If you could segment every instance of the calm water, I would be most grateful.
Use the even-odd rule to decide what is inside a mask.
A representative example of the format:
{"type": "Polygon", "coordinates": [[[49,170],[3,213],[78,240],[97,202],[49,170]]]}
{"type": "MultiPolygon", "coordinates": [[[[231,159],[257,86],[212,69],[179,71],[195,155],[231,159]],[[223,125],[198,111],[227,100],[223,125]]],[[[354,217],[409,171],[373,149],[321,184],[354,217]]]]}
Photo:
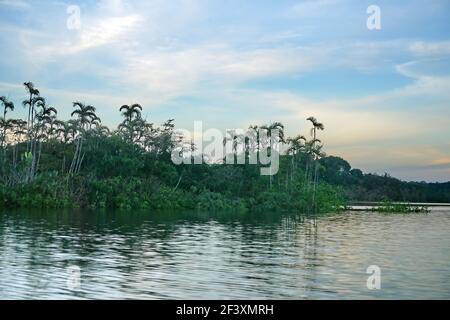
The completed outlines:
{"type": "Polygon", "coordinates": [[[450,208],[435,208],[431,214],[388,215],[362,212],[316,217],[274,214],[210,214],[137,212],[133,213],[16,211],[0,213],[0,298],[5,299],[93,299],[240,299],[278,299],[383,298],[392,299],[443,298],[450,299],[450,208]],[[377,264],[381,269],[381,290],[367,290],[366,267],[377,264]],[[66,269],[77,265],[80,269],[80,286],[70,275],[66,269]]]}

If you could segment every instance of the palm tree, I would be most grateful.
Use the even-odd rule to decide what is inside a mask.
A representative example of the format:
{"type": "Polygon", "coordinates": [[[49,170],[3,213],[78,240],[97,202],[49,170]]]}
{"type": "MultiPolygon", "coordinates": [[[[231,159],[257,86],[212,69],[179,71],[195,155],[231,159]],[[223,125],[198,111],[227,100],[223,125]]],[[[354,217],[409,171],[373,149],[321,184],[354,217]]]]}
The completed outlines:
{"type": "Polygon", "coordinates": [[[0,101],[3,105],[3,120],[4,124],[3,129],[3,135],[2,142],[1,146],[4,147],[6,143],[6,133],[7,129],[6,120],[6,115],[8,111],[8,110],[13,111],[14,109],[14,103],[8,100],[5,96],[1,96],[0,99],[0,101]]]}
{"type": "Polygon", "coordinates": [[[48,134],[47,138],[51,138],[54,135],[55,131],[55,126],[57,111],[54,107],[49,106],[46,104],[38,104],[41,109],[36,115],[37,122],[42,124],[42,128],[47,132],[44,133],[48,134]],[[47,129],[47,125],[49,126],[47,129]]]}
{"type": "MultiPolygon", "coordinates": [[[[272,124],[266,125],[261,126],[261,129],[266,130],[269,138],[269,154],[270,152],[271,154],[273,148],[279,143],[283,143],[285,142],[284,133],[284,126],[282,123],[278,122],[273,122],[272,124]],[[273,131],[277,131],[278,135],[278,141],[274,143],[274,137],[272,137],[273,131]]],[[[272,188],[272,175],[271,173],[269,179],[270,188],[272,188]]],[[[272,166],[270,166],[270,174],[271,170],[272,166]]]]}
{"type": "MultiPolygon", "coordinates": [[[[318,181],[318,174],[319,164],[318,160],[323,156],[323,152],[321,150],[324,145],[316,145],[316,143],[321,141],[317,137],[317,130],[324,130],[324,125],[317,121],[316,117],[311,116],[306,119],[311,122],[313,126],[311,129],[311,134],[313,138],[308,145],[308,150],[311,157],[308,157],[307,162],[312,156],[312,161],[314,165],[314,174],[311,174],[313,189],[313,195],[312,202],[314,207],[316,206],[315,202],[315,198],[316,188],[318,181]]],[[[308,176],[306,180],[309,180],[308,176]]]]}
{"type": "Polygon", "coordinates": [[[123,105],[119,110],[126,119],[127,121],[131,121],[133,118],[134,117],[139,118],[141,114],[142,108],[143,107],[139,104],[132,104],[131,106],[129,105],[123,105]]]}
{"type": "Polygon", "coordinates": [[[142,107],[140,104],[134,104],[130,105],[122,105],[119,110],[125,118],[121,125],[119,126],[119,130],[125,133],[125,137],[131,142],[135,141],[134,140],[134,132],[136,126],[141,127],[143,123],[138,119],[141,119],[141,115],[142,107]]]}
{"type": "Polygon", "coordinates": [[[292,185],[293,178],[293,174],[297,166],[298,159],[298,155],[303,151],[305,150],[305,146],[307,139],[302,135],[298,135],[293,138],[289,138],[287,139],[288,147],[287,153],[292,155],[291,156],[291,183],[292,185]]]}
{"type": "Polygon", "coordinates": [[[16,142],[18,143],[22,142],[22,135],[25,135],[26,133],[26,128],[27,122],[23,120],[19,119],[14,119],[12,121],[14,125],[14,134],[17,138],[16,137],[16,142]]]}
{"type": "Polygon", "coordinates": [[[10,120],[14,123],[13,124],[14,128],[13,129],[14,138],[13,159],[13,165],[15,168],[17,160],[19,152],[19,146],[22,141],[22,135],[26,136],[27,132],[27,122],[23,120],[19,119],[10,120]]]}
{"type": "Polygon", "coordinates": [[[69,174],[78,173],[81,167],[82,162],[85,154],[82,155],[83,137],[84,134],[92,124],[100,120],[96,114],[96,108],[91,105],[86,105],[80,102],[73,102],[73,107],[76,108],[71,114],[72,117],[76,115],[78,119],[77,123],[80,125],[81,133],[78,138],[75,151],[73,160],[70,167],[69,174]]]}
{"type": "Polygon", "coordinates": [[[28,82],[24,84],[28,93],[29,91],[30,96],[29,100],[24,100],[22,103],[24,107],[28,108],[27,131],[28,137],[27,150],[27,154],[31,154],[31,164],[29,170],[28,176],[26,177],[26,181],[33,180],[35,175],[36,161],[37,160],[36,153],[36,140],[39,130],[35,130],[34,125],[36,112],[36,108],[40,107],[46,103],[44,98],[39,96],[39,90],[35,89],[33,83],[28,82]]]}
{"type": "Polygon", "coordinates": [[[78,120],[75,119],[71,119],[67,121],[67,123],[69,127],[69,131],[70,137],[72,141],[75,141],[77,137],[79,134],[79,124],[78,120]]]}
{"type": "Polygon", "coordinates": [[[62,139],[61,140],[63,148],[62,174],[63,173],[65,172],[66,164],[66,148],[69,143],[70,142],[75,140],[77,129],[76,130],[77,125],[77,121],[75,120],[64,121],[56,120],[55,123],[56,128],[55,131],[56,138],[62,139]]]}
{"type": "Polygon", "coordinates": [[[34,98],[39,96],[40,94],[39,90],[37,90],[32,82],[26,82],[22,84],[24,85],[26,90],[29,94],[29,98],[28,100],[24,100],[23,103],[24,107],[28,107],[28,121],[27,119],[28,128],[32,127],[33,123],[34,113],[34,106],[32,102],[34,98]]]}
{"type": "Polygon", "coordinates": [[[96,127],[95,132],[98,136],[102,137],[106,137],[109,136],[110,132],[110,129],[106,126],[100,125],[96,127]]]}
{"type": "Polygon", "coordinates": [[[96,108],[91,105],[85,105],[84,103],[78,102],[73,102],[73,107],[77,109],[72,112],[71,115],[72,117],[77,116],[78,120],[78,122],[81,126],[81,129],[86,130],[88,129],[89,124],[93,121],[97,119],[99,119],[96,114],[96,108]]]}
{"type": "Polygon", "coordinates": [[[1,96],[0,99],[0,101],[3,105],[4,110],[3,111],[3,118],[6,119],[6,113],[9,111],[7,110],[13,111],[14,109],[14,103],[8,100],[5,96],[1,96]]]}
{"type": "Polygon", "coordinates": [[[32,178],[37,170],[38,170],[42,151],[42,147],[43,141],[48,141],[52,137],[54,133],[54,129],[56,118],[57,111],[54,107],[48,106],[43,98],[37,97],[38,101],[35,105],[35,117],[36,123],[33,129],[33,150],[36,150],[36,144],[39,144],[39,149],[36,153],[37,157],[33,157],[32,168],[32,178]]]}
{"type": "Polygon", "coordinates": [[[288,153],[295,155],[296,155],[301,152],[302,149],[304,149],[304,143],[306,142],[306,138],[302,135],[297,135],[296,137],[287,139],[287,142],[289,146],[288,151],[288,153]],[[303,144],[302,142],[303,140],[303,144]]]}
{"type": "Polygon", "coordinates": [[[244,147],[245,151],[246,163],[248,162],[249,163],[256,164],[258,160],[259,144],[259,135],[258,126],[256,125],[250,125],[248,128],[245,139],[244,140],[244,147]]]}
{"type": "Polygon", "coordinates": [[[316,131],[319,130],[324,130],[324,126],[322,123],[318,122],[316,118],[312,116],[310,117],[308,117],[307,120],[311,122],[313,126],[311,129],[311,134],[314,140],[316,139],[316,131]]]}
{"type": "Polygon", "coordinates": [[[55,135],[57,139],[61,139],[59,140],[64,144],[68,144],[70,140],[70,135],[69,126],[68,122],[60,120],[55,120],[54,124],[56,128],[55,129],[55,135]]]}
{"type": "Polygon", "coordinates": [[[28,108],[27,129],[28,139],[27,150],[27,154],[31,154],[31,163],[28,174],[25,181],[29,181],[33,179],[35,175],[36,161],[36,143],[37,133],[34,129],[34,125],[35,115],[36,111],[35,108],[41,105],[45,104],[45,99],[41,97],[39,90],[37,90],[32,82],[26,82],[22,85],[24,85],[26,90],[29,95],[29,98],[23,101],[22,104],[25,108],[28,108]]]}
{"type": "MultiPolygon", "coordinates": [[[[13,128],[13,120],[5,120],[4,118],[0,118],[0,120],[1,136],[2,148],[5,147],[6,147],[6,139],[8,131],[9,130],[13,128]]],[[[4,152],[6,152],[6,149],[3,149],[4,152]]]]}
{"type": "MultiPolygon", "coordinates": [[[[229,140],[231,143],[231,151],[233,155],[233,164],[238,164],[237,156],[239,143],[242,139],[240,134],[235,130],[227,130],[227,131],[229,135],[223,138],[223,146],[226,146],[229,140]]],[[[224,163],[226,163],[226,159],[228,159],[228,154],[225,154],[225,158],[224,163]]],[[[228,150],[225,151],[228,152],[228,150]]]]}
{"type": "Polygon", "coordinates": [[[154,128],[154,124],[153,123],[145,122],[144,128],[143,131],[143,138],[142,136],[143,141],[143,145],[146,151],[152,152],[155,151],[155,143],[157,139],[157,137],[159,133],[159,128],[154,128]]]}

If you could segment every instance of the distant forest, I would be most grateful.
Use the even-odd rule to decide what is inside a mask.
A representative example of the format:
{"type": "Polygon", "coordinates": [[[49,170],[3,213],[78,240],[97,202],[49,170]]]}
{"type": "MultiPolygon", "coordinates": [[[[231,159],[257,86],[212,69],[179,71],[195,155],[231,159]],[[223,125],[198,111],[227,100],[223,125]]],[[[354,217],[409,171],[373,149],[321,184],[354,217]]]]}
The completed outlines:
{"type": "Polygon", "coordinates": [[[351,201],[376,201],[389,200],[396,201],[450,203],[450,182],[440,183],[412,182],[406,182],[388,175],[379,175],[370,173],[364,174],[360,169],[352,169],[350,164],[345,160],[339,157],[329,156],[320,160],[322,170],[320,175],[323,180],[333,185],[342,187],[345,193],[346,198],[351,201]]]}

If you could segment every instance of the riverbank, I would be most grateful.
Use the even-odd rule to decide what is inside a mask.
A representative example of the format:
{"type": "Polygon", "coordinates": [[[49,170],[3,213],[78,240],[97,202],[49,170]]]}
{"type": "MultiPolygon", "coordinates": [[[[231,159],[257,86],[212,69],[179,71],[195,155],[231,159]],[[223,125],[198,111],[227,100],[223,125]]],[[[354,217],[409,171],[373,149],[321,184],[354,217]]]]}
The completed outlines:
{"type": "Polygon", "coordinates": [[[324,183],[319,183],[314,191],[299,183],[298,188],[289,191],[265,188],[259,192],[249,195],[242,192],[240,196],[229,192],[216,192],[203,188],[192,186],[188,188],[176,188],[167,186],[156,177],[141,178],[133,177],[128,178],[116,177],[105,179],[90,179],[86,177],[79,177],[69,182],[63,177],[53,176],[55,177],[41,177],[29,184],[10,187],[0,186],[0,207],[9,208],[76,208],[99,209],[104,208],[128,210],[137,209],[174,210],[174,209],[193,210],[228,211],[254,211],[273,210],[287,212],[332,212],[343,206],[345,202],[338,188],[335,188],[324,183]],[[314,206],[311,205],[313,196],[316,202],[314,206]]]}

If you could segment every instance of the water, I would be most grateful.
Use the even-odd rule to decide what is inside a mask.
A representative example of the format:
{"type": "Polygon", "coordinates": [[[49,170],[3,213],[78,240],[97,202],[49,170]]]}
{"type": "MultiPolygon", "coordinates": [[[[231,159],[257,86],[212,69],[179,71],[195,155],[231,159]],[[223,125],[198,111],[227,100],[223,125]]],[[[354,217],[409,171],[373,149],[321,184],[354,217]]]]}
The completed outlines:
{"type": "Polygon", "coordinates": [[[0,213],[0,298],[5,299],[265,299],[346,299],[354,298],[415,299],[450,299],[450,208],[434,208],[430,214],[384,214],[359,212],[313,217],[284,214],[212,214],[202,213],[106,212],[17,211],[0,213]],[[369,290],[366,285],[367,277],[366,270],[371,264],[381,267],[381,290],[369,290]],[[80,271],[80,280],[67,271],[76,266],[80,271]]]}

